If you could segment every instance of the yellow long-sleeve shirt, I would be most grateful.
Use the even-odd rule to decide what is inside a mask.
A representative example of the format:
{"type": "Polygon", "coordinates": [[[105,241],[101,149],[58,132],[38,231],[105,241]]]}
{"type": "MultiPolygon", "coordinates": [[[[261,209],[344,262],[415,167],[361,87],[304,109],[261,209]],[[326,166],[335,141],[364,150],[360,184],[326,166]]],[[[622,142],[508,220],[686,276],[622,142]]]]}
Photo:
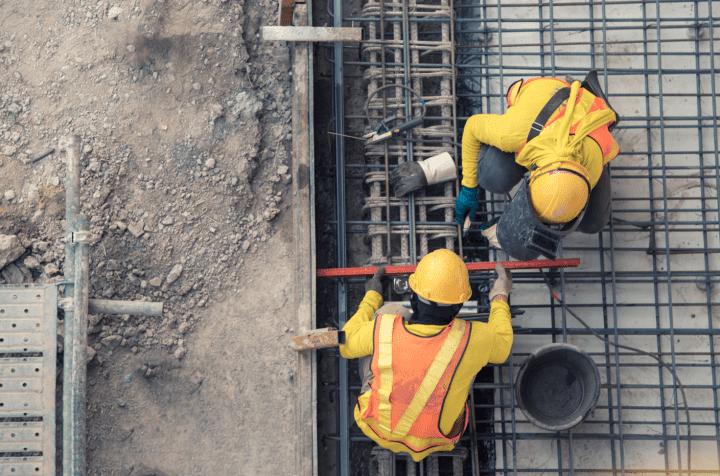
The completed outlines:
{"type": "MultiPolygon", "coordinates": [[[[558,90],[568,86],[563,82],[553,78],[543,78],[521,86],[512,106],[503,115],[485,114],[475,115],[469,118],[465,126],[462,141],[462,154],[463,176],[462,185],[472,188],[478,186],[477,175],[478,154],[483,145],[487,144],[509,153],[516,153],[521,149],[527,138],[532,124],[542,109],[558,90]]],[[[591,187],[594,187],[601,175],[604,161],[601,148],[591,137],[585,137],[582,142],[581,159],[579,162],[590,174],[591,187]]],[[[586,91],[583,96],[584,100],[574,108],[571,123],[575,123],[587,115],[589,107],[595,97],[586,91]]],[[[517,163],[529,169],[534,165],[540,167],[547,164],[536,163],[530,156],[524,159],[515,159],[517,163]]],[[[548,124],[558,116],[560,108],[549,117],[548,124]]],[[[616,142],[613,146],[616,156],[619,149],[616,142]]]]}
{"type": "MultiPolygon", "coordinates": [[[[513,340],[511,317],[508,304],[501,301],[494,301],[491,306],[491,311],[488,323],[471,322],[471,331],[466,350],[460,362],[447,394],[440,421],[440,428],[444,434],[449,434],[454,423],[463,411],[470,387],[477,373],[488,363],[502,363],[508,358],[513,340]]],[[[347,359],[355,359],[373,354],[374,313],[383,305],[382,297],[376,291],[368,291],[355,314],[343,327],[346,337],[346,344],[340,346],[340,354],[347,359]]],[[[405,329],[418,336],[432,336],[442,331],[445,326],[438,325],[408,324],[405,329]]],[[[363,408],[367,407],[370,391],[358,397],[363,408]]],[[[421,380],[424,375],[418,376],[421,380]]]]}

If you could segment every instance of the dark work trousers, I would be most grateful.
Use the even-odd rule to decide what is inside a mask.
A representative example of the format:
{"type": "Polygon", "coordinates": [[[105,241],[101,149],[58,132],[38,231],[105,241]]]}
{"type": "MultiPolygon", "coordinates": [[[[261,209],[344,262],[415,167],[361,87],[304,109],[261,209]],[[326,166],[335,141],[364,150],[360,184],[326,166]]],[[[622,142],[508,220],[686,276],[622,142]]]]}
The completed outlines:
{"type": "MultiPolygon", "coordinates": [[[[485,190],[493,193],[502,194],[507,193],[518,184],[528,170],[515,162],[515,154],[504,152],[497,148],[484,144],[479,154],[477,170],[477,178],[479,186],[485,190]]],[[[576,231],[588,234],[597,234],[604,228],[608,221],[611,209],[611,186],[609,173],[606,166],[591,193],[585,214],[576,231]]]]}
{"type": "Polygon", "coordinates": [[[510,192],[515,185],[517,185],[528,170],[515,162],[515,153],[507,153],[495,147],[487,145],[483,145],[479,154],[477,170],[477,180],[480,187],[487,191],[498,194],[502,194],[510,192]]]}
{"type": "Polygon", "coordinates": [[[598,181],[591,192],[585,215],[576,230],[586,234],[595,234],[601,232],[608,222],[611,210],[611,182],[608,167],[604,167],[603,171],[598,181]]]}

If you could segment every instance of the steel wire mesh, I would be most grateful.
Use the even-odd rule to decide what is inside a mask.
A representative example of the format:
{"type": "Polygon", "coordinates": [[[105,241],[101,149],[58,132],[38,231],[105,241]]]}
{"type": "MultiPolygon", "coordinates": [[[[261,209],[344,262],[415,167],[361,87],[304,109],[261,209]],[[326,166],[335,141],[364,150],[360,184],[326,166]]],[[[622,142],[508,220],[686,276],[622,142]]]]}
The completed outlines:
{"type": "MultiPolygon", "coordinates": [[[[367,25],[365,55],[359,60],[346,58],[344,65],[363,68],[369,94],[385,81],[411,85],[435,101],[425,118],[437,127],[413,131],[415,140],[437,134],[460,138],[465,120],[472,114],[501,114],[506,110],[505,92],[516,80],[542,76],[582,78],[591,68],[599,71],[602,87],[623,121],[613,133],[622,152],[610,165],[613,192],[611,221],[599,235],[574,234],[563,241],[562,257],[581,257],[579,269],[549,273],[559,296],[605,338],[659,355],[677,371],[687,391],[692,428],[693,474],[718,474],[720,466],[720,417],[717,344],[720,333],[720,237],[718,220],[720,176],[716,55],[720,48],[720,2],[667,0],[567,1],[479,1],[469,2],[366,3],[361,16],[344,18],[367,25]],[[444,99],[448,93],[448,80],[452,112],[444,99]]],[[[610,346],[594,338],[553,300],[539,272],[517,272],[511,305],[526,311],[512,322],[518,327],[511,357],[504,364],[490,367],[495,377],[475,384],[475,395],[491,396],[475,402],[478,444],[491,449],[477,467],[466,467],[466,472],[507,474],[681,474],[687,467],[687,427],[677,386],[670,373],[651,360],[610,346]],[[602,391],[596,409],[585,422],[566,432],[549,432],[533,426],[516,405],[514,381],[525,358],[534,349],[550,342],[573,343],[589,353],[600,370],[602,391]]],[[[460,242],[452,225],[452,185],[418,194],[414,206],[393,198],[390,202],[390,251],[400,263],[420,258],[429,250],[444,246],[460,251],[460,242]]],[[[348,179],[363,177],[369,183],[368,216],[347,219],[347,232],[371,235],[372,262],[383,263],[387,255],[384,156],[388,156],[390,169],[402,160],[415,160],[448,148],[459,159],[454,147],[396,142],[368,151],[369,163],[347,165],[348,179]]],[[[409,112],[410,99],[399,92],[373,104],[370,111],[375,119],[409,112]]],[[[506,259],[505,253],[489,248],[474,227],[462,251],[469,259],[506,259]]],[[[482,206],[488,220],[503,212],[510,196],[485,194],[482,206]]],[[[348,109],[345,115],[348,131],[365,130],[364,112],[348,109]]],[[[368,440],[353,426],[348,434],[332,434],[329,439],[365,445],[368,440]]],[[[488,276],[473,277],[473,287],[487,287],[488,276]]],[[[339,382],[355,395],[359,389],[359,382],[339,382]]],[[[339,469],[355,467],[352,461],[339,461],[339,469]]],[[[461,443],[472,448],[468,431],[461,443]]],[[[478,302],[478,309],[486,310],[487,302],[478,302]]]]}

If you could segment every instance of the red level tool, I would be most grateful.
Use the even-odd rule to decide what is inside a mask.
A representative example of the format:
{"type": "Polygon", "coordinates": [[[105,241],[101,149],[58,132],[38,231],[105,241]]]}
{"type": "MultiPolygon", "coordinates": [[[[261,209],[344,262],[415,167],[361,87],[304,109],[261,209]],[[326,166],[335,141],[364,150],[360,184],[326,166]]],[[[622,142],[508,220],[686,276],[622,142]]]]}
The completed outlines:
{"type": "MultiPolygon", "coordinates": [[[[567,268],[578,267],[580,263],[580,258],[574,258],[572,259],[546,260],[518,261],[509,261],[501,262],[504,267],[509,270],[530,269],[557,268],[567,268]]],[[[369,276],[372,276],[378,268],[376,267],[358,267],[354,268],[341,268],[321,269],[317,270],[317,277],[335,278],[369,276]]],[[[416,270],[416,266],[385,266],[385,276],[410,275],[416,270]]],[[[468,271],[489,271],[493,270],[498,262],[480,262],[476,263],[466,263],[468,271]]]]}

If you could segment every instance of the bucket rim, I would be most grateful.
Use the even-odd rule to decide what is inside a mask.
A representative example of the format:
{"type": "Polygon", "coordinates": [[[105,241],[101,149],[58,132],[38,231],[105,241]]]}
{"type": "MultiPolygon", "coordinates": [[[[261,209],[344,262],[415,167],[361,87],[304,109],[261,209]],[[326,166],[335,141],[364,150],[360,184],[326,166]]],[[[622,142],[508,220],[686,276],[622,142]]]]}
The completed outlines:
{"type": "Polygon", "coordinates": [[[589,354],[576,345],[565,343],[550,343],[537,348],[530,353],[522,365],[515,381],[515,398],[519,408],[529,421],[538,427],[550,431],[562,431],[567,430],[577,425],[586,419],[589,414],[596,407],[600,392],[601,384],[599,370],[589,354]],[[560,350],[568,350],[573,352],[590,363],[593,370],[593,374],[597,383],[594,394],[590,397],[591,403],[584,411],[571,421],[561,425],[550,425],[538,419],[530,413],[530,410],[526,409],[520,396],[521,381],[529,364],[537,358],[542,356],[560,350]]]}

